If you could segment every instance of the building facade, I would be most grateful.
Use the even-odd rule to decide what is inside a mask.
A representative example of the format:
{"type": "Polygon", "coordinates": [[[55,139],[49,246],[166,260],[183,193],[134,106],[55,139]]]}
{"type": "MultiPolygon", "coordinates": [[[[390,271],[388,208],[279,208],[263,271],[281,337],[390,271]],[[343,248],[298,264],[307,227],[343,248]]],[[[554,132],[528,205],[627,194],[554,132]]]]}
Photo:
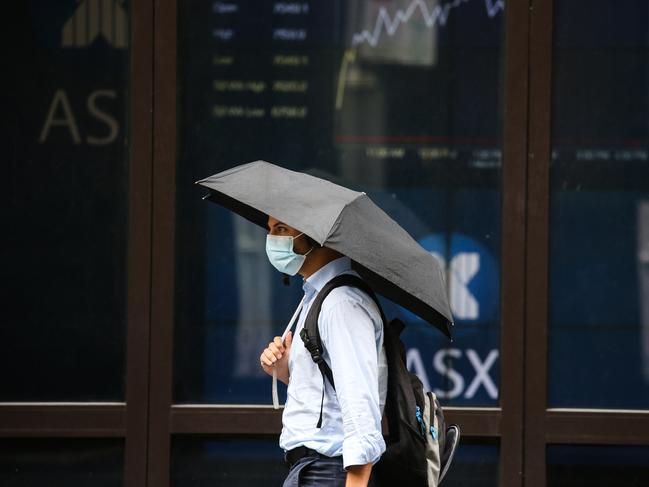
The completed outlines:
{"type": "Polygon", "coordinates": [[[445,485],[522,487],[647,485],[649,474],[649,5],[643,1],[392,0],[273,2],[232,1],[32,0],[10,7],[4,21],[14,45],[9,56],[4,192],[10,210],[3,251],[7,303],[0,332],[0,485],[151,486],[280,485],[285,472],[277,442],[282,414],[271,407],[270,381],[258,367],[259,352],[284,327],[302,293],[299,278],[286,285],[265,258],[265,231],[204,200],[196,180],[242,163],[262,159],[364,191],[444,265],[455,324],[453,343],[397,305],[384,301],[386,315],[404,320],[408,365],[441,400],[448,418],[462,427],[463,440],[445,485]]]}

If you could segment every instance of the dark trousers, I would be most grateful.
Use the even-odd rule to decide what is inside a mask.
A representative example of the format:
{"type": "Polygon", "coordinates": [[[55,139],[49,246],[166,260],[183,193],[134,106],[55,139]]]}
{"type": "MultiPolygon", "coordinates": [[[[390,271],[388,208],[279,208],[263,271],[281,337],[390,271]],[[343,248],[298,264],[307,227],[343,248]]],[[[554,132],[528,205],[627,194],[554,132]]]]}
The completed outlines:
{"type": "MultiPolygon", "coordinates": [[[[343,467],[342,457],[328,457],[320,455],[321,456],[308,456],[299,460],[291,467],[287,477],[283,483],[283,487],[345,487],[346,479],[347,474],[343,467]]],[[[368,487],[372,487],[373,483],[371,478],[368,487]]]]}

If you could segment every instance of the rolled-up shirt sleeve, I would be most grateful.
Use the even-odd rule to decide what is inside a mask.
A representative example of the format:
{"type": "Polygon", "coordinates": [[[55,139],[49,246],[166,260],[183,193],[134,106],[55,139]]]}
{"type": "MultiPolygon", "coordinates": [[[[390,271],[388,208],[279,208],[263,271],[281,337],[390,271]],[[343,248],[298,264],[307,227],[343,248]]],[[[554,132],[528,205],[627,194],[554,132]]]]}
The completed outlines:
{"type": "Polygon", "coordinates": [[[342,415],[344,435],[343,446],[343,463],[345,467],[375,463],[379,460],[386,447],[381,430],[381,414],[379,400],[378,354],[376,337],[377,332],[375,323],[380,323],[379,313],[361,301],[345,295],[334,297],[334,291],[330,296],[335,298],[328,303],[324,303],[319,319],[320,332],[325,351],[325,357],[330,363],[334,379],[336,392],[342,415]]]}

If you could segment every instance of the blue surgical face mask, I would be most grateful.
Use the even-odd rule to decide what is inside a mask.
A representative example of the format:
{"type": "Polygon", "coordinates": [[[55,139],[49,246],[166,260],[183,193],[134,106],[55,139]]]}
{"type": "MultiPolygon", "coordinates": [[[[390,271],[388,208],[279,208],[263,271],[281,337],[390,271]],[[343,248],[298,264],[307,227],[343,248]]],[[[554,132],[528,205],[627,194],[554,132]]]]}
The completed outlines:
{"type": "Polygon", "coordinates": [[[267,235],[266,246],[266,253],[271,264],[278,270],[283,273],[293,276],[300,270],[307,256],[313,249],[313,247],[305,254],[298,254],[294,252],[293,247],[294,240],[304,234],[302,233],[296,237],[288,236],[283,236],[267,235]]]}

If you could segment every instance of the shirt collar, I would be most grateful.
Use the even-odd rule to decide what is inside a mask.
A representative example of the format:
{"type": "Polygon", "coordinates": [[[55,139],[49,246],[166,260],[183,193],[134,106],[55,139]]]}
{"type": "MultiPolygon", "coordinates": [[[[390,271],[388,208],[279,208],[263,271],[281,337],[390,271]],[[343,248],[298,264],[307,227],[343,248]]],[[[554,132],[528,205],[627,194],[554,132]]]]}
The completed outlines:
{"type": "Polygon", "coordinates": [[[305,293],[307,302],[318,292],[323,288],[325,284],[338,275],[346,271],[351,270],[351,259],[345,255],[326,264],[303,281],[303,289],[305,293]]]}

